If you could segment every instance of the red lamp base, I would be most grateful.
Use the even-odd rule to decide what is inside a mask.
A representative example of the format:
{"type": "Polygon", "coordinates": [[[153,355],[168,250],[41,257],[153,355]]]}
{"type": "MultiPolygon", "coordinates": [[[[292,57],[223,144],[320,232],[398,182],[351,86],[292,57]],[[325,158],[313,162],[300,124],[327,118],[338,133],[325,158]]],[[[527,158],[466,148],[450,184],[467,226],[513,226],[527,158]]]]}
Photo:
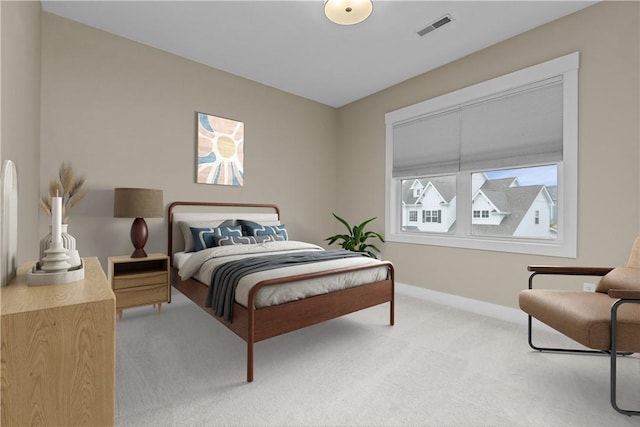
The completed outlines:
{"type": "Polygon", "coordinates": [[[146,243],[148,238],[148,228],[146,223],[143,218],[136,218],[133,223],[131,229],[130,233],[131,241],[135,249],[130,258],[142,258],[148,256],[144,249],[146,243]]]}

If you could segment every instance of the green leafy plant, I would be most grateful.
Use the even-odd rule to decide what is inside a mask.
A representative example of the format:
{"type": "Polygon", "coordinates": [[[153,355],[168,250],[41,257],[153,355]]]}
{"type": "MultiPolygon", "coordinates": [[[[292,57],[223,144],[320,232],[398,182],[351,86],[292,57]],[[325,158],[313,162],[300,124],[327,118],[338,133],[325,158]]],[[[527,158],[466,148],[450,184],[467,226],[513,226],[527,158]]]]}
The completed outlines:
{"type": "Polygon", "coordinates": [[[365,231],[365,226],[377,218],[375,217],[371,218],[358,225],[352,227],[347,221],[333,213],[333,216],[346,227],[350,234],[339,234],[326,238],[330,245],[338,241],[343,249],[358,252],[366,253],[369,257],[377,259],[377,255],[372,251],[381,252],[375,245],[367,242],[370,238],[377,239],[384,243],[383,237],[379,233],[372,231],[365,231]]]}

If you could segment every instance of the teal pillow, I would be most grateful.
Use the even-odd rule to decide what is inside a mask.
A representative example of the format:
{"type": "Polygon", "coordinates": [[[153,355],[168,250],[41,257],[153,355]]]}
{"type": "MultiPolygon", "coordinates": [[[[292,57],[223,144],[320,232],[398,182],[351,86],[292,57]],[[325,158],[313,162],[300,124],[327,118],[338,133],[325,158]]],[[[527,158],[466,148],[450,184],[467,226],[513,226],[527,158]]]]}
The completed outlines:
{"type": "Polygon", "coordinates": [[[194,251],[198,251],[216,246],[215,237],[224,236],[242,236],[242,227],[238,225],[239,226],[234,226],[211,228],[190,227],[194,242],[194,251]]]}
{"type": "Polygon", "coordinates": [[[243,220],[238,221],[241,225],[246,235],[251,236],[279,235],[283,236],[284,240],[288,240],[288,233],[285,225],[267,226],[251,221],[243,220]]]}

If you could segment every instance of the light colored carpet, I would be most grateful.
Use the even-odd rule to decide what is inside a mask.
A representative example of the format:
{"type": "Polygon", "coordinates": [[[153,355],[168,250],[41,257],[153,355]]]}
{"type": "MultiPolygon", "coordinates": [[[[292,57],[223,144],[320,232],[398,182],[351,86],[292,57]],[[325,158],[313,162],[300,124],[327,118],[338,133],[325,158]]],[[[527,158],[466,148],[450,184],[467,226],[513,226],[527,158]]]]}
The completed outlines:
{"type": "MultiPolygon", "coordinates": [[[[537,353],[530,350],[526,341],[526,328],[521,325],[485,317],[402,295],[396,297],[396,326],[388,326],[388,304],[258,343],[255,349],[255,381],[250,384],[245,382],[245,343],[174,289],[173,300],[159,315],[150,307],[125,310],[123,320],[117,322],[116,423],[120,426],[202,426],[235,425],[297,426],[326,425],[392,426],[411,425],[438,426],[639,426],[640,418],[617,414],[609,404],[609,362],[608,357],[537,353]]],[[[632,409],[640,408],[640,362],[637,357],[620,359],[620,406],[632,409]]],[[[538,335],[548,343],[562,339],[542,330],[538,335]]]]}

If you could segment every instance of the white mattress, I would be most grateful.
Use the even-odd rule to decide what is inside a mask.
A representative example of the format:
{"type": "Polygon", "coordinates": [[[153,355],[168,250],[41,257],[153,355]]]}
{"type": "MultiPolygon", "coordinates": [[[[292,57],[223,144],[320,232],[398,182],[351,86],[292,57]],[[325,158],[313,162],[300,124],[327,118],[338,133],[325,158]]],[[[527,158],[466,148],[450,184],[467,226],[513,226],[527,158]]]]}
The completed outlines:
{"type": "MultiPolygon", "coordinates": [[[[179,275],[183,280],[192,277],[209,286],[211,274],[217,266],[225,262],[249,257],[309,250],[323,250],[321,247],[303,242],[288,241],[284,242],[272,242],[260,244],[217,247],[193,253],[174,253],[174,266],[179,269],[179,275]]],[[[387,279],[387,266],[380,267],[290,283],[265,287],[257,293],[254,306],[258,308],[281,304],[287,302],[383,280],[387,279]]],[[[370,265],[374,266],[382,262],[365,256],[327,261],[264,271],[248,275],[241,279],[236,290],[235,301],[246,307],[248,303],[248,294],[253,285],[263,280],[351,266],[370,265]]]]}

